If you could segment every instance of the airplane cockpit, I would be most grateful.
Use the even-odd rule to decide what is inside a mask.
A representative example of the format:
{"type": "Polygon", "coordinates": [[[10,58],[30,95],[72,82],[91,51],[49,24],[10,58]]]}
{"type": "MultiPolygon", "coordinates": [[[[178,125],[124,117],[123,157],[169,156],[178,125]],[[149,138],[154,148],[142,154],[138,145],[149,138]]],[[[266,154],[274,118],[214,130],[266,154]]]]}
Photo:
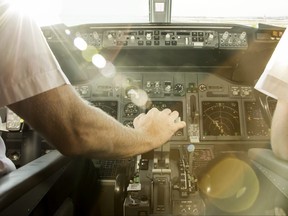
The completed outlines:
{"type": "MultiPolygon", "coordinates": [[[[133,127],[133,118],[155,107],[160,110],[167,108],[178,111],[180,119],[186,121],[186,127],[177,131],[162,147],[135,157],[109,160],[80,158],[70,158],[63,155],[42,137],[22,119],[6,107],[1,109],[1,136],[6,146],[6,156],[12,160],[18,169],[0,178],[0,215],[89,215],[112,216],[162,216],[227,215],[288,215],[288,162],[276,157],[270,148],[271,119],[278,100],[257,91],[254,87],[285,31],[288,20],[284,0],[276,0],[272,2],[254,1],[242,1],[234,5],[232,1],[152,0],[90,1],[86,0],[80,2],[63,0],[40,5],[36,0],[33,7],[37,16],[48,17],[57,14],[57,21],[51,24],[46,20],[40,26],[46,40],[63,71],[79,95],[93,106],[98,107],[127,127],[133,127]]],[[[20,1],[23,9],[28,2],[20,1]]]]}

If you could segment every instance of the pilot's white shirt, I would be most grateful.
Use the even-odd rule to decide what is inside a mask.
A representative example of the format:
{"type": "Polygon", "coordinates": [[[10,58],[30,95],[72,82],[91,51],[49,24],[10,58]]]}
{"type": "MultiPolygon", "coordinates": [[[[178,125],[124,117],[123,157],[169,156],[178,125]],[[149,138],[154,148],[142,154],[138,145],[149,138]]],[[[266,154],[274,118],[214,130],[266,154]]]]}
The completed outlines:
{"type": "Polygon", "coordinates": [[[288,63],[287,59],[288,53],[288,28],[283,34],[274,51],[265,69],[255,86],[256,89],[267,95],[276,99],[282,98],[280,99],[288,100],[288,96],[287,92],[288,88],[288,63]]]}
{"type": "MultiPolygon", "coordinates": [[[[22,100],[66,84],[71,84],[61,69],[55,57],[52,53],[43,35],[41,30],[35,21],[31,17],[12,10],[7,4],[2,4],[6,1],[0,0],[0,82],[0,108],[22,100]]],[[[1,157],[5,154],[5,148],[2,138],[0,141],[0,162],[7,165],[5,158],[5,162],[1,157]]]]}
{"type": "Polygon", "coordinates": [[[16,168],[14,164],[10,159],[6,157],[5,152],[6,152],[6,148],[3,140],[0,135],[0,177],[16,169],[16,168]]]}

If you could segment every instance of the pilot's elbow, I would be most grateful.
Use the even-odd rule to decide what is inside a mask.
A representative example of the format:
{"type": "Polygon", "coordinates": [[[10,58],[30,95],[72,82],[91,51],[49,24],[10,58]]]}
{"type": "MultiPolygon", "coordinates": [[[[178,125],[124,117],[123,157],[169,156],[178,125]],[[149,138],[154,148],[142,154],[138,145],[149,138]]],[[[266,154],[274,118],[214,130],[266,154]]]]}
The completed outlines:
{"type": "Polygon", "coordinates": [[[282,160],[287,160],[288,162],[288,155],[286,154],[281,153],[283,152],[274,152],[277,158],[281,159],[282,160]]]}
{"type": "Polygon", "coordinates": [[[276,157],[282,160],[287,160],[288,162],[288,145],[286,148],[286,146],[282,148],[277,147],[273,146],[275,147],[272,146],[272,150],[276,157]]]}

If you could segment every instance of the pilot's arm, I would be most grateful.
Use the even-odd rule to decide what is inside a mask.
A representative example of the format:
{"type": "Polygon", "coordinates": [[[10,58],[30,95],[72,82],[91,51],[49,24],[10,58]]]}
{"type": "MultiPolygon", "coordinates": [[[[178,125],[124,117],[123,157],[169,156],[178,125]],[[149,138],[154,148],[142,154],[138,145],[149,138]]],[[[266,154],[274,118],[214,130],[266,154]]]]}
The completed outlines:
{"type": "MultiPolygon", "coordinates": [[[[1,136],[0,137],[0,177],[1,177],[6,174],[16,169],[15,165],[14,164],[10,159],[6,157],[5,152],[6,154],[6,147],[4,142],[1,136]]],[[[0,124],[1,122],[1,117],[0,119],[0,124]]]]}
{"type": "Polygon", "coordinates": [[[155,108],[150,110],[147,114],[140,114],[134,121],[135,129],[126,127],[100,109],[89,105],[79,97],[71,85],[65,85],[10,105],[8,107],[18,114],[24,119],[36,130],[46,138],[49,142],[53,144],[65,155],[82,155],[90,157],[103,158],[127,157],[143,153],[158,147],[167,142],[176,131],[185,126],[185,122],[175,122],[179,114],[177,111],[172,112],[168,109],[160,111],[155,108]]]}
{"type": "Polygon", "coordinates": [[[255,88],[265,94],[277,99],[277,103],[276,108],[273,115],[271,127],[271,146],[273,151],[275,155],[283,159],[288,160],[288,95],[288,75],[287,77],[288,67],[287,59],[288,53],[288,29],[285,30],[272,55],[265,69],[260,78],[256,84],[255,88]]]}
{"type": "Polygon", "coordinates": [[[273,152],[280,158],[285,159],[283,160],[288,160],[288,100],[278,99],[275,111],[274,112],[272,120],[271,133],[271,144],[273,152]]]}
{"type": "Polygon", "coordinates": [[[185,126],[185,122],[181,121],[175,123],[175,119],[179,116],[178,112],[172,112],[167,109],[161,112],[157,109],[153,109],[146,114],[139,115],[134,121],[135,129],[126,127],[110,116],[98,108],[91,106],[78,95],[65,76],[50,49],[40,29],[33,20],[25,16],[21,16],[13,11],[9,11],[7,5],[0,4],[0,33],[1,37],[0,44],[0,107],[7,106],[21,117],[37,131],[49,142],[59,149],[64,155],[78,155],[101,158],[107,158],[126,157],[143,153],[158,147],[167,142],[176,131],[185,126]]]}

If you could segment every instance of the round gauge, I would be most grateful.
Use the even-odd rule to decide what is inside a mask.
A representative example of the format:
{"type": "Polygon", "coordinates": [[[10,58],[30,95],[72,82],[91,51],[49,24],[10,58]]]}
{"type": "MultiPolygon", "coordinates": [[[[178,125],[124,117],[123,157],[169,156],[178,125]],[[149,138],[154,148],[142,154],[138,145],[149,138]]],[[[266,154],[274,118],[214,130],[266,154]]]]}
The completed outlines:
{"type": "Polygon", "coordinates": [[[178,84],[175,84],[174,89],[174,95],[184,95],[185,93],[184,89],[184,85],[180,83],[176,83],[178,84]]]}
{"type": "Polygon", "coordinates": [[[127,103],[124,108],[124,116],[129,117],[133,117],[139,114],[139,109],[135,104],[131,103],[127,103]]]}
{"type": "Polygon", "coordinates": [[[202,104],[203,126],[203,136],[241,136],[240,127],[239,112],[238,103],[234,101],[224,101],[220,102],[212,101],[203,101],[202,104]]]}

